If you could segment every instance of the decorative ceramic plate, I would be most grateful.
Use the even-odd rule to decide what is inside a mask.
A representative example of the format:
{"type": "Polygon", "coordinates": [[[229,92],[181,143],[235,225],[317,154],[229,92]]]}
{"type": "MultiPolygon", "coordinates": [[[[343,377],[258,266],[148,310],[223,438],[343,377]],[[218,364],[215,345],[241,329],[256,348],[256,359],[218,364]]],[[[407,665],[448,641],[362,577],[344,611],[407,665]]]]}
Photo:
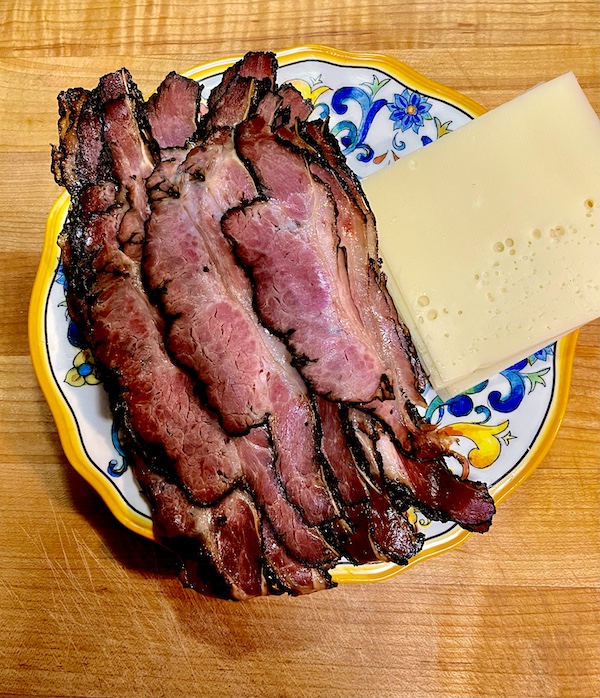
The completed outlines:
{"type": "MultiPolygon", "coordinates": [[[[352,169],[362,178],[403,156],[444,136],[485,111],[473,101],[427,79],[393,59],[380,56],[344,53],[323,47],[312,46],[279,52],[279,83],[288,81],[315,104],[314,117],[327,117],[352,169]]],[[[67,313],[57,237],[66,217],[69,201],[65,192],[51,209],[47,224],[44,249],[31,301],[29,332],[34,367],[57,424],[62,444],[71,463],[92,484],[122,524],[149,538],[153,537],[150,511],[121,449],[105,392],[96,375],[93,357],[82,343],[67,313]]],[[[470,464],[469,477],[486,482],[498,504],[535,469],[550,447],[566,407],[576,337],[575,333],[510,367],[462,395],[444,402],[428,387],[426,418],[444,433],[454,435],[470,464]]],[[[456,525],[429,521],[416,510],[412,519],[427,538],[423,549],[410,564],[455,547],[469,535],[456,525]]],[[[388,562],[356,567],[343,563],[334,570],[334,580],[348,583],[382,580],[404,569],[388,562]]],[[[233,58],[191,69],[186,75],[203,83],[203,100],[217,83],[224,69],[237,60],[233,58]]]]}

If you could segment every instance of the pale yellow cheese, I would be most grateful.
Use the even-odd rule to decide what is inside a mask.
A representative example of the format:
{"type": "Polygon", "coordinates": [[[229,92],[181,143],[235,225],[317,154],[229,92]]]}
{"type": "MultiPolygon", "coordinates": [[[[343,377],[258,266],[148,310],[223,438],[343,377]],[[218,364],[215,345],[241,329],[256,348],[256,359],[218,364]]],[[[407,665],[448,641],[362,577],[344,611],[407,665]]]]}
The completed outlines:
{"type": "Polygon", "coordinates": [[[391,293],[412,334],[415,345],[435,390],[446,398],[476,384],[600,315],[600,122],[572,73],[538,86],[362,181],[376,218],[381,251],[391,293]]]}

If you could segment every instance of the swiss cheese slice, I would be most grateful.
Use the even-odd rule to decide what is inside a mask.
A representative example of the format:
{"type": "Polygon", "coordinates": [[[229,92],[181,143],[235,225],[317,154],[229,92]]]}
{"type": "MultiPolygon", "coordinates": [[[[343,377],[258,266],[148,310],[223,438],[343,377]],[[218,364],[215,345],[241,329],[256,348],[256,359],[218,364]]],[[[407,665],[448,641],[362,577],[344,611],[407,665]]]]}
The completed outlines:
{"type": "Polygon", "coordinates": [[[418,353],[434,389],[446,399],[473,386],[600,315],[600,122],[571,72],[535,88],[365,179],[362,184],[377,221],[380,247],[390,291],[412,335],[418,353]]]}

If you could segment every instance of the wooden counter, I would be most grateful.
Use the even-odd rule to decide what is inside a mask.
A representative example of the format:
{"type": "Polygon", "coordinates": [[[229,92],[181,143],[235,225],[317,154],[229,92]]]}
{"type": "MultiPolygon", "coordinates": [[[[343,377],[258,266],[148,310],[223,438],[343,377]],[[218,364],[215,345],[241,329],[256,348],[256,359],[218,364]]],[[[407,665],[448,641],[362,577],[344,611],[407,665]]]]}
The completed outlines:
{"type": "Polygon", "coordinates": [[[315,42],[347,50],[379,52],[398,57],[418,71],[492,108],[540,81],[573,69],[596,111],[600,113],[600,6],[597,1],[538,2],[319,0],[192,3],[127,1],[0,1],[0,467],[0,694],[10,696],[157,696],[363,698],[555,697],[594,698],[600,693],[600,321],[583,328],[576,351],[570,400],[557,440],[536,473],[500,507],[491,532],[382,584],[344,587],[302,599],[275,598],[240,604],[211,600],[182,589],[173,575],[174,561],[165,551],[119,526],[91,487],[69,466],[59,444],[56,429],[32,370],[27,341],[27,310],[49,208],[59,192],[49,171],[49,143],[56,141],[56,93],[70,86],[92,87],[101,74],[127,64],[143,91],[153,89],[167,72],[251,49],[275,49],[315,42]]]}

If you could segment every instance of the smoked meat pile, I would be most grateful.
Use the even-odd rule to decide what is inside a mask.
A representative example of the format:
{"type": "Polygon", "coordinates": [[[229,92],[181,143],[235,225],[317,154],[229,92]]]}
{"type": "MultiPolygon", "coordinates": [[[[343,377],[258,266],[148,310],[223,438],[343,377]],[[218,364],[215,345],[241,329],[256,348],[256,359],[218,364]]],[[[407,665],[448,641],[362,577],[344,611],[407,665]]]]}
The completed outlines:
{"type": "Polygon", "coordinates": [[[404,564],[422,548],[423,539],[406,514],[412,506],[434,520],[452,520],[469,531],[487,531],[495,510],[485,485],[454,476],[444,461],[452,449],[417,413],[425,378],[411,342],[388,293],[378,254],[374,217],[325,122],[308,119],[313,109],[290,84],[277,85],[275,56],[251,52],[227,71],[201,111],[201,85],[172,72],[146,102],[125,68],[101,78],[95,90],[70,89],[59,95],[59,145],[53,148],[53,174],[71,195],[70,211],[60,239],[70,314],[95,357],[134,473],[151,506],[156,538],[179,556],[181,582],[201,592],[238,600],[276,593],[304,594],[333,586],[329,571],[342,560],[360,564],[381,560],[404,564]]]}

